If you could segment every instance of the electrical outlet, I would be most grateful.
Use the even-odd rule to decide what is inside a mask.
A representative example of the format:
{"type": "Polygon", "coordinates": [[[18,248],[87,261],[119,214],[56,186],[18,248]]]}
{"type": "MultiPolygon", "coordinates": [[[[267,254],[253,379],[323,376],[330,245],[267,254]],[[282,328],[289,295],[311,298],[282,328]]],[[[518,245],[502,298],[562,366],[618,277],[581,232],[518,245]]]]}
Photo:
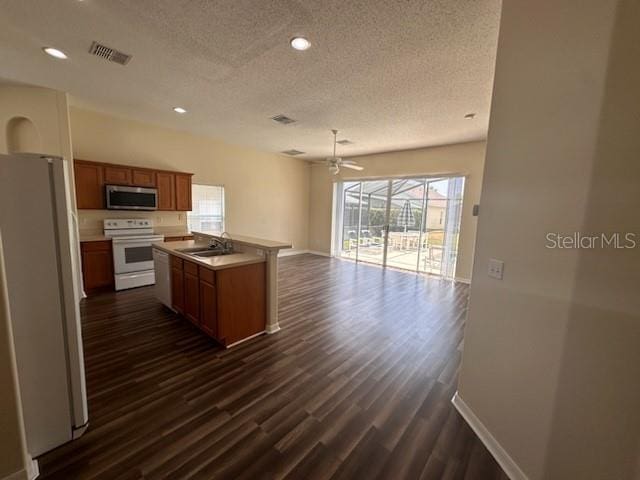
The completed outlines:
{"type": "Polygon", "coordinates": [[[490,259],[489,262],[488,272],[488,276],[502,281],[503,277],[504,262],[500,260],[494,259],[490,259]]]}

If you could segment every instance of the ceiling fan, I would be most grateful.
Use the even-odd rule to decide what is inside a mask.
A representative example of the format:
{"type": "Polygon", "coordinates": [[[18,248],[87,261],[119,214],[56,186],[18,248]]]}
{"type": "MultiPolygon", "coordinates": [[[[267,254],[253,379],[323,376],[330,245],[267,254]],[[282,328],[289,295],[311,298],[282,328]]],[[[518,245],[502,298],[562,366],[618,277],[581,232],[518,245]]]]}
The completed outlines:
{"type": "Polygon", "coordinates": [[[354,161],[350,160],[344,160],[340,157],[336,157],[336,150],[337,136],[338,130],[333,129],[332,132],[334,137],[333,142],[333,154],[331,157],[327,157],[325,161],[328,167],[331,174],[336,175],[339,173],[341,167],[359,171],[365,169],[354,161]]]}

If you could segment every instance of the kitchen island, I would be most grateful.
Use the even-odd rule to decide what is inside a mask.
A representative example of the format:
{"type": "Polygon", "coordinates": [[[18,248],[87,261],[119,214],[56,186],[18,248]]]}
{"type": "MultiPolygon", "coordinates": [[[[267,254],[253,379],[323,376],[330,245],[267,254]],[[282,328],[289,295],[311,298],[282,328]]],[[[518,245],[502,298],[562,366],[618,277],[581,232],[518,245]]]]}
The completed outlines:
{"type": "MultiPolygon", "coordinates": [[[[235,251],[249,253],[253,253],[262,256],[266,259],[267,281],[267,310],[266,333],[273,334],[280,330],[278,319],[278,255],[280,250],[292,248],[292,244],[288,242],[269,240],[231,233],[226,237],[231,239],[235,251]]],[[[197,242],[206,243],[212,239],[218,239],[222,238],[222,233],[211,231],[193,231],[192,233],[197,242]]]]}
{"type": "Polygon", "coordinates": [[[283,243],[244,237],[240,240],[232,237],[233,253],[206,257],[194,255],[192,250],[206,249],[210,241],[219,236],[195,231],[195,240],[154,243],[153,248],[168,257],[166,272],[162,273],[156,266],[157,284],[170,283],[170,301],[163,302],[227,348],[264,333],[274,333],[279,330],[277,319],[277,296],[275,302],[271,300],[271,295],[277,295],[277,251],[287,246],[283,243]],[[270,314],[274,308],[275,316],[270,314]],[[273,276],[270,269],[275,269],[273,276]]]}

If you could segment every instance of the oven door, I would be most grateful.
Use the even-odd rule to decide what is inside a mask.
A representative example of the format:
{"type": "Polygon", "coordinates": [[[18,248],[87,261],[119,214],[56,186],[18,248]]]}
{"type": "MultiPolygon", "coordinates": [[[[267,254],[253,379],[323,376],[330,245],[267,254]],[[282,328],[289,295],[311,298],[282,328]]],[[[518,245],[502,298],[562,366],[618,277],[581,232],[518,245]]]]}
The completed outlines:
{"type": "Polygon", "coordinates": [[[152,245],[155,242],[162,241],[162,237],[146,237],[142,238],[126,237],[115,237],[112,239],[114,263],[114,274],[137,272],[154,269],[152,245]]]}

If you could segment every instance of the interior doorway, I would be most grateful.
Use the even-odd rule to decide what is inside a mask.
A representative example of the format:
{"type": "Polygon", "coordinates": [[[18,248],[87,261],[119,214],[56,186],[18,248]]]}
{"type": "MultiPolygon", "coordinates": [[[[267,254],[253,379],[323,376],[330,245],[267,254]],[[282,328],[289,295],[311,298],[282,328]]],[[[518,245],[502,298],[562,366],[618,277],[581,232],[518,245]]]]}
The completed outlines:
{"type": "Polygon", "coordinates": [[[447,278],[454,278],[457,258],[464,185],[464,176],[450,176],[446,177],[395,178],[338,182],[336,190],[335,247],[334,255],[348,259],[420,272],[440,275],[447,278]]]}

